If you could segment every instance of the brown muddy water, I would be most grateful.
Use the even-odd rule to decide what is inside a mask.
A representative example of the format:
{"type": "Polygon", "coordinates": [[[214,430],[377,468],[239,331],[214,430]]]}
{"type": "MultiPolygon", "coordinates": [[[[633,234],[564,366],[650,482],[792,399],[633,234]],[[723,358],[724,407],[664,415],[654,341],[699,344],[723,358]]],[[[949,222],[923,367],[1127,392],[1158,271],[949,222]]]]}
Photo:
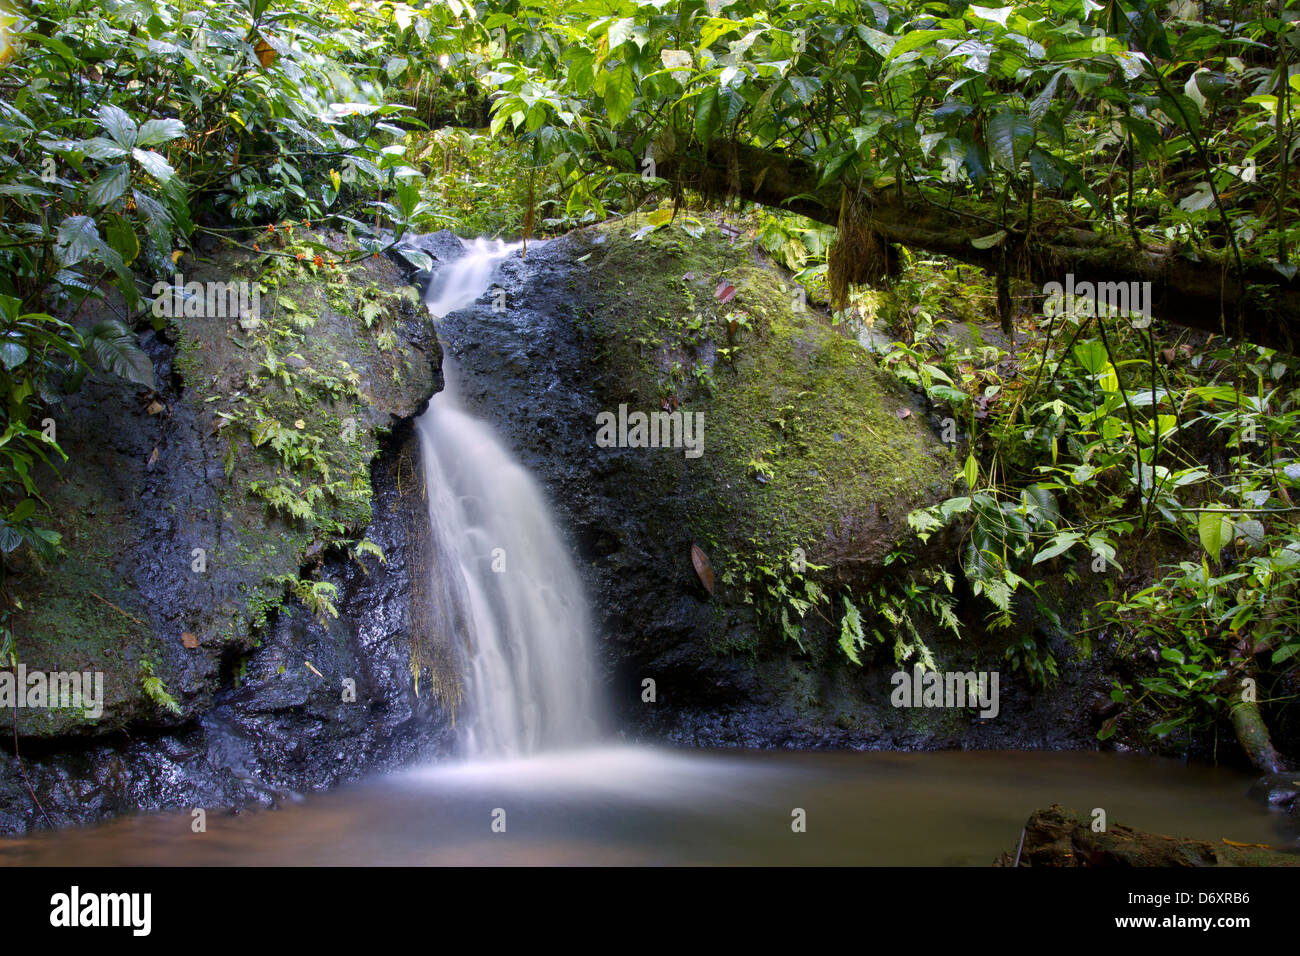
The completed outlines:
{"type": "Polygon", "coordinates": [[[1284,817],[1248,799],[1249,774],[1149,757],[1096,753],[999,752],[857,753],[680,750],[625,746],[553,753],[518,760],[445,764],[398,773],[308,796],[278,809],[206,812],[206,832],[193,833],[191,813],[145,814],[88,827],[0,841],[0,865],[410,865],[763,864],[988,865],[1002,850],[1014,851],[1030,811],[1057,802],[1085,813],[1104,807],[1109,822],[1175,836],[1295,847],[1295,833],[1284,830],[1284,817]],[[806,832],[792,832],[796,809],[805,811],[806,832]]]}

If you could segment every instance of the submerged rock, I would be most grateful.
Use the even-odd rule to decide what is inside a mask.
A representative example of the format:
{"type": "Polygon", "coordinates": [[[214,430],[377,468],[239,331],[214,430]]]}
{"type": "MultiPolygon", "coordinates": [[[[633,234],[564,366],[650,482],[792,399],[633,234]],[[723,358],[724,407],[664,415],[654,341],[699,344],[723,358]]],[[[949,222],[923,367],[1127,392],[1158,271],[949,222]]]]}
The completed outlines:
{"type": "Polygon", "coordinates": [[[1046,809],[1035,811],[1027,821],[1019,848],[1002,854],[995,862],[994,866],[1047,867],[1205,867],[1228,866],[1300,866],[1300,853],[1287,853],[1263,846],[1189,840],[1142,832],[1113,822],[1102,832],[1093,831],[1089,820],[1072,810],[1054,805],[1046,809]]]}

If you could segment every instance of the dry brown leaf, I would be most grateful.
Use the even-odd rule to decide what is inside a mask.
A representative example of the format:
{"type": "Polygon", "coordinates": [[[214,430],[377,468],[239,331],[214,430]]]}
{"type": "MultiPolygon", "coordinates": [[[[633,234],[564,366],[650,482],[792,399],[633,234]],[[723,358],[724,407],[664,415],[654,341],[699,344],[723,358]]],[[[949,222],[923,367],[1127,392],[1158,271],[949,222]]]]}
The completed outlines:
{"type": "Polygon", "coordinates": [[[255,47],[255,51],[260,65],[265,69],[270,67],[274,62],[278,55],[276,51],[272,48],[265,38],[259,36],[258,41],[255,47]]]}
{"type": "Polygon", "coordinates": [[[714,594],[715,582],[715,575],[707,556],[698,545],[692,544],[691,549],[691,557],[693,565],[701,582],[710,595],[714,594]]]}
{"type": "Polygon", "coordinates": [[[197,636],[191,632],[184,631],[181,636],[183,646],[187,649],[195,649],[199,646],[199,642],[197,636]]]}

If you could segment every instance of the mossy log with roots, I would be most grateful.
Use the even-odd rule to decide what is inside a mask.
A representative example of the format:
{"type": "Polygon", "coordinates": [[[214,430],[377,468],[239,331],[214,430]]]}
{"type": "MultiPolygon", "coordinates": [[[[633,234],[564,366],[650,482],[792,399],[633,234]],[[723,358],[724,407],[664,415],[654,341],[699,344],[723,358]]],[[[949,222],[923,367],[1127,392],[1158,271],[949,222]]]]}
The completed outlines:
{"type": "MultiPolygon", "coordinates": [[[[894,243],[957,259],[1001,274],[1038,283],[1061,281],[1068,272],[1092,282],[1150,282],[1156,318],[1176,325],[1242,337],[1255,343],[1295,353],[1300,325],[1300,283],[1288,282],[1267,263],[1246,264],[1244,276],[1236,277],[1229,257],[1200,250],[1196,254],[1172,244],[1148,243],[1137,249],[1129,235],[1103,235],[1056,212],[1052,218],[1002,225],[992,205],[960,200],[944,207],[912,193],[861,186],[821,185],[817,169],[800,158],[743,144],[715,141],[707,151],[678,150],[658,160],[657,175],[712,197],[730,196],[793,212],[829,225],[841,225],[847,191],[860,219],[853,236],[871,238],[867,248],[852,255],[842,252],[841,281],[851,280],[885,253],[871,250],[879,243],[894,243]],[[1003,232],[1002,240],[989,244],[989,238],[1003,232]]],[[[836,261],[832,261],[832,281],[835,285],[836,261]]]]}

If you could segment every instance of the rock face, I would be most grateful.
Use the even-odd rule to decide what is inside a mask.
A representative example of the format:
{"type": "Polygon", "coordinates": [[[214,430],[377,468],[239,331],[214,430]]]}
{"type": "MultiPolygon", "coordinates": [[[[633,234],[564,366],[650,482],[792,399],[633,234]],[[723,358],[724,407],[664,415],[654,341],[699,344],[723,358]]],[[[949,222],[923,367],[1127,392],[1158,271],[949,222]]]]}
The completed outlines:
{"type": "Polygon", "coordinates": [[[263,257],[228,248],[205,248],[203,266],[180,263],[188,282],[247,280],[264,284],[258,315],[180,315],[141,337],[157,371],[157,394],[105,376],[95,377],[57,413],[58,439],[69,458],[49,499],[67,554],[51,567],[24,566],[10,579],[25,608],[14,620],[18,656],[29,672],[102,672],[105,711],[95,720],[79,709],[0,709],[0,739],[11,740],[16,715],[25,781],[10,746],[0,751],[0,832],[85,821],[124,810],[233,805],[321,787],[450,748],[450,717],[428,693],[418,697],[414,676],[438,664],[421,619],[427,527],[418,445],[409,421],[441,384],[439,349],[426,315],[395,265],[379,258],[328,271],[297,258],[292,241],[263,257]],[[34,807],[27,780],[44,810],[34,807]]]}
{"type": "Polygon", "coordinates": [[[1182,867],[1249,866],[1300,866],[1300,854],[1278,852],[1266,847],[1211,843],[1146,833],[1118,824],[1110,824],[1105,832],[1093,832],[1088,820],[1075,811],[1054,805],[1045,810],[1035,811],[1026,823],[1022,844],[1015,850],[1001,855],[994,865],[1030,867],[1182,867]]]}
{"type": "Polygon", "coordinates": [[[942,670],[999,670],[1003,650],[938,632],[932,620],[893,623],[868,609],[901,590],[906,557],[919,549],[905,522],[908,511],[948,495],[957,462],[926,424],[921,406],[876,367],[870,354],[802,305],[795,291],[746,244],[732,244],[715,229],[697,237],[674,225],[636,232],[637,224],[620,223],[571,233],[501,264],[496,292],[438,324],[466,408],[489,421],[548,490],[583,565],[596,615],[601,656],[621,729],[630,736],[700,745],[884,748],[965,746],[1046,748],[1095,745],[1078,669],[1050,693],[1037,695],[1003,674],[999,720],[981,720],[973,710],[893,708],[890,679],[907,647],[923,640],[942,670]],[[703,451],[695,458],[686,447],[601,447],[600,421],[618,423],[621,413],[671,411],[703,416],[703,451]],[[851,663],[839,646],[847,586],[863,616],[862,666],[851,663]],[[692,545],[700,547],[714,572],[713,593],[694,566],[692,545]],[[809,580],[831,600],[810,605],[809,580]]]}
{"type": "MultiPolygon", "coordinates": [[[[696,745],[872,749],[968,746],[1036,749],[1095,746],[1087,701],[1106,686],[1082,661],[1062,665],[1062,681],[1042,694],[1003,672],[996,719],[982,719],[975,708],[892,707],[893,673],[927,653],[941,671],[1000,671],[1005,649],[970,624],[960,639],[936,624],[949,587],[908,569],[942,566],[948,542],[935,538],[922,555],[906,515],[949,494],[958,462],[932,431],[923,409],[860,347],[807,308],[775,269],[720,233],[614,223],[538,244],[501,265],[496,289],[433,328],[395,265],[382,258],[330,269],[330,236],[268,240],[264,255],[214,247],[183,268],[187,280],[262,282],[260,314],[181,315],[141,337],[158,371],[158,394],[103,377],[91,380],[58,417],[59,439],[71,458],[50,498],[67,555],[52,567],[17,567],[10,583],[25,603],[15,622],[20,657],[29,670],[104,672],[106,703],[98,720],[79,711],[17,710],[23,773],[7,741],[15,712],[0,710],[0,833],[85,821],[132,810],[264,803],[450,751],[458,681],[446,635],[431,633],[425,570],[431,564],[423,477],[410,419],[441,385],[442,346],[464,406],[490,424],[548,492],[583,573],[595,615],[599,663],[621,735],[696,745]],[[653,448],[635,416],[662,412],[667,429],[653,448]]],[[[446,233],[409,240],[405,260],[420,279],[460,254],[460,242],[446,233]]]]}

